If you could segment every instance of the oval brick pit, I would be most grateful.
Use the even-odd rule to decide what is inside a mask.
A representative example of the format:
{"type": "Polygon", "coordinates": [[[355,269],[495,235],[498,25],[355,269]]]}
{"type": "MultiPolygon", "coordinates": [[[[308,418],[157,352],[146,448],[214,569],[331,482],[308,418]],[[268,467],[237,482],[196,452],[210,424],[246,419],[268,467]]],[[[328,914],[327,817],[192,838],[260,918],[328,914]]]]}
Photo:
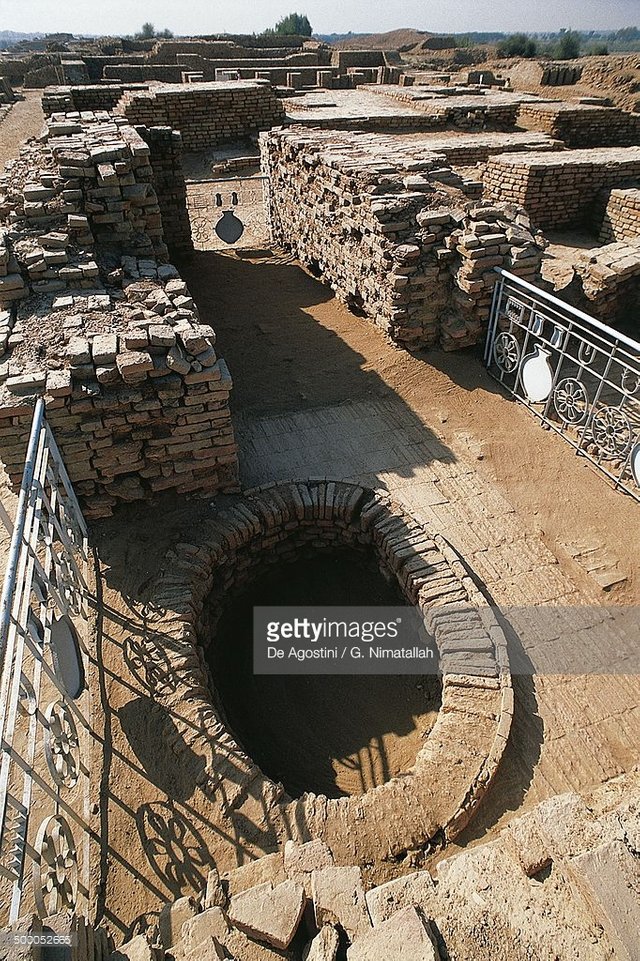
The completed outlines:
{"type": "Polygon", "coordinates": [[[177,755],[188,750],[203,760],[198,785],[231,813],[239,808],[248,794],[259,799],[275,846],[290,838],[301,841],[319,837],[330,845],[337,863],[371,865],[400,858],[406,851],[425,847],[435,836],[452,838],[466,825],[494,775],[506,745],[513,712],[513,697],[504,637],[487,602],[448,543],[384,494],[341,482],[290,482],[248,491],[232,507],[211,516],[192,544],[179,544],[168,556],[152,599],[150,629],[146,639],[147,676],[157,703],[172,715],[172,744],[177,755]],[[335,797],[308,792],[294,798],[267,776],[237,742],[229,726],[203,648],[214,637],[226,604],[271,569],[339,548],[373,555],[388,578],[394,580],[408,604],[417,604],[438,647],[442,674],[439,710],[426,737],[422,738],[412,765],[361,793],[335,797]]]}

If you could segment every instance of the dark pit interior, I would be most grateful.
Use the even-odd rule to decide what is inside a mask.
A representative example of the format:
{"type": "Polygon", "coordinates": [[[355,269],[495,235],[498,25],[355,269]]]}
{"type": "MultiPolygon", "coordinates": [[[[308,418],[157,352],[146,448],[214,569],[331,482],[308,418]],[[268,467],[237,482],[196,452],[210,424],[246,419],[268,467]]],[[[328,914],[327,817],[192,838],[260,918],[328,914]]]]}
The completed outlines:
{"type": "Polygon", "coordinates": [[[206,650],[217,703],[237,741],[269,777],[282,784],[292,799],[308,791],[332,797],[360,794],[411,768],[440,707],[441,685],[437,676],[254,676],[252,658],[253,605],[407,605],[396,583],[390,583],[380,572],[373,551],[331,547],[262,571],[230,601],[206,650]]]}

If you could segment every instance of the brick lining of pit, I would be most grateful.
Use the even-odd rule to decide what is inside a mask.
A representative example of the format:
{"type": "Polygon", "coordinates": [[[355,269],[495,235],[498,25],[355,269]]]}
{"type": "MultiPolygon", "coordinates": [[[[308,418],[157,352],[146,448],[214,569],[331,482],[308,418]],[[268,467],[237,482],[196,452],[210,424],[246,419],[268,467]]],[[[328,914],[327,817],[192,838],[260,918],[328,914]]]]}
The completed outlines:
{"type": "Polygon", "coordinates": [[[167,739],[175,753],[192,752],[203,760],[198,785],[231,815],[248,795],[261,799],[265,819],[279,841],[321,838],[329,844],[338,863],[377,864],[428,844],[435,836],[455,837],[468,822],[495,773],[507,742],[513,713],[513,697],[504,636],[486,602],[450,545],[382,493],[340,482],[318,481],[271,485],[248,492],[234,506],[215,515],[202,528],[195,543],[178,545],[168,554],[153,595],[145,651],[147,678],[156,701],[171,715],[172,734],[167,739]],[[297,559],[305,546],[318,551],[339,546],[372,548],[382,569],[394,575],[406,601],[419,606],[439,649],[442,674],[442,700],[437,719],[410,769],[359,795],[332,798],[307,792],[295,800],[263,773],[236,742],[216,704],[202,640],[210,637],[224,606],[219,601],[245,587],[267,567],[297,559]]]}

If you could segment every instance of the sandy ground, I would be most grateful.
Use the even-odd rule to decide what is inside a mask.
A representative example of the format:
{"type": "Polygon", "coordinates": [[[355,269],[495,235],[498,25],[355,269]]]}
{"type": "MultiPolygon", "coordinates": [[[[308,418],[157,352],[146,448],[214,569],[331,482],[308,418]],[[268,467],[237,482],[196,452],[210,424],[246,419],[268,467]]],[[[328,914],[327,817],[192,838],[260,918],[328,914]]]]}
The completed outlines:
{"type": "MultiPolygon", "coordinates": [[[[636,503],[615,491],[556,435],[541,429],[530,413],[502,394],[483,367],[477,350],[448,355],[437,350],[414,357],[390,344],[374,325],[353,315],[334,298],[331,291],[286,257],[257,251],[236,255],[198,252],[179,266],[204,316],[217,329],[219,347],[234,376],[233,409],[240,417],[281,416],[359,400],[388,400],[440,441],[448,456],[472,462],[487,489],[497,489],[515,508],[517,521],[534,541],[540,536],[559,559],[561,574],[579,585],[576,603],[629,603],[637,599],[638,567],[636,549],[640,527],[636,503]],[[579,532],[589,531],[611,550],[628,574],[628,581],[606,597],[563,548],[579,532]]],[[[108,708],[105,742],[97,747],[96,764],[102,764],[104,865],[109,867],[107,884],[100,893],[99,910],[115,932],[128,933],[152,919],[161,900],[199,889],[214,858],[223,871],[266,850],[259,834],[264,812],[250,800],[231,826],[196,786],[197,763],[178,763],[159,738],[144,677],[139,641],[145,625],[145,600],[169,545],[192,535],[212,507],[200,501],[180,502],[169,496],[152,505],[133,505],[94,527],[94,540],[101,563],[104,615],[98,635],[98,655],[104,665],[102,700],[108,708]]],[[[516,682],[518,707],[511,747],[494,788],[460,843],[472,843],[491,836],[517,811],[559,791],[591,787],[637,764],[637,695],[635,680],[592,677],[557,684],[548,676],[533,685],[529,677],[516,682]]],[[[385,747],[402,755],[410,730],[394,740],[387,729],[385,747]]],[[[370,731],[369,745],[359,745],[375,758],[379,724],[370,731]]],[[[326,750],[318,753],[315,775],[327,774],[326,750]]],[[[304,763],[314,766],[311,750],[304,763]]],[[[422,722],[414,709],[414,726],[422,722]]]]}
{"type": "Polygon", "coordinates": [[[41,106],[42,90],[26,90],[22,95],[24,99],[17,101],[0,125],[0,169],[9,161],[18,155],[20,146],[27,138],[38,135],[44,123],[44,117],[41,106]]]}
{"type": "Polygon", "coordinates": [[[483,367],[479,349],[450,353],[434,350],[413,356],[391,344],[372,324],[356,317],[334,298],[331,291],[291,262],[268,255],[260,258],[198,252],[179,266],[204,314],[217,331],[220,347],[234,378],[233,407],[236,411],[273,412],[334,404],[359,397],[397,395],[422,421],[436,431],[449,448],[473,455],[478,470],[493,481],[517,509],[521,522],[542,537],[555,553],[563,554],[562,545],[571,542],[577,531],[590,534],[610,546],[630,580],[616,592],[615,601],[637,598],[639,565],[636,549],[640,528],[637,506],[630,497],[621,496],[559,437],[541,429],[530,413],[505,396],[483,367]]]}
{"type": "MultiPolygon", "coordinates": [[[[472,461],[483,481],[503,494],[516,510],[518,522],[535,538],[538,534],[559,560],[562,570],[595,602],[637,602],[639,513],[633,500],[620,494],[556,435],[541,429],[534,417],[504,395],[485,371],[477,349],[449,355],[437,350],[413,356],[389,343],[372,324],[352,315],[329,290],[289,259],[268,251],[223,254],[201,251],[179,264],[205,319],[217,329],[220,349],[234,375],[233,412],[247,417],[303,411],[360,399],[394,399],[438,438],[451,455],[472,461]],[[565,547],[579,532],[605,545],[628,576],[609,596],[595,590],[593,580],[573,561],[565,547]]],[[[101,778],[102,873],[108,880],[98,891],[98,911],[118,936],[125,936],[152,917],[164,900],[202,887],[215,850],[234,850],[234,859],[218,863],[222,871],[260,853],[260,840],[238,821],[228,837],[218,807],[195,786],[196,764],[177,761],[161,738],[143,677],[139,639],[145,628],[145,600],[168,547],[197,528],[209,505],[166,497],[154,505],[135,505],[94,527],[93,536],[102,572],[96,655],[103,665],[100,690],[96,692],[96,717],[104,706],[107,725],[96,744],[95,767],[101,778]]],[[[518,709],[510,753],[490,796],[462,841],[472,842],[489,836],[527,800],[565,789],[587,787],[637,763],[632,723],[637,714],[637,683],[594,678],[562,686],[547,677],[534,689],[527,678],[517,684],[518,709]],[[598,775],[598,759],[592,757],[600,741],[607,756],[598,775]],[[540,762],[541,742],[551,747],[540,762]]],[[[0,162],[15,154],[20,139],[38,132],[41,120],[37,94],[16,105],[0,128],[0,162]]],[[[261,811],[249,800],[242,813],[253,826],[260,823],[261,811]]]]}

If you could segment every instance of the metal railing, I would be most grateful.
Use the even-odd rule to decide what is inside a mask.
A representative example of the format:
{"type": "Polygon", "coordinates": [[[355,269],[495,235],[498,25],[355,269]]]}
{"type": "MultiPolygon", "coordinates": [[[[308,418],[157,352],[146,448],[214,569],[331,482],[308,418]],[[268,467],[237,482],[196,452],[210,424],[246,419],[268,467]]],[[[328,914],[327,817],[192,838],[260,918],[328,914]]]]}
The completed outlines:
{"type": "Polygon", "coordinates": [[[580,454],[586,457],[614,482],[615,486],[640,501],[640,344],[630,338],[502,269],[496,268],[500,278],[495,286],[485,350],[485,362],[490,374],[547,426],[563,436],[580,454]]]}
{"type": "Polygon", "coordinates": [[[40,398],[35,409],[14,526],[4,510],[0,515],[12,536],[0,607],[0,919],[3,924],[12,923],[25,911],[35,911],[44,918],[63,910],[82,911],[89,894],[89,772],[90,706],[86,680],[88,661],[83,635],[88,616],[88,544],[85,524],[60,454],[44,416],[44,403],[40,398]]]}

